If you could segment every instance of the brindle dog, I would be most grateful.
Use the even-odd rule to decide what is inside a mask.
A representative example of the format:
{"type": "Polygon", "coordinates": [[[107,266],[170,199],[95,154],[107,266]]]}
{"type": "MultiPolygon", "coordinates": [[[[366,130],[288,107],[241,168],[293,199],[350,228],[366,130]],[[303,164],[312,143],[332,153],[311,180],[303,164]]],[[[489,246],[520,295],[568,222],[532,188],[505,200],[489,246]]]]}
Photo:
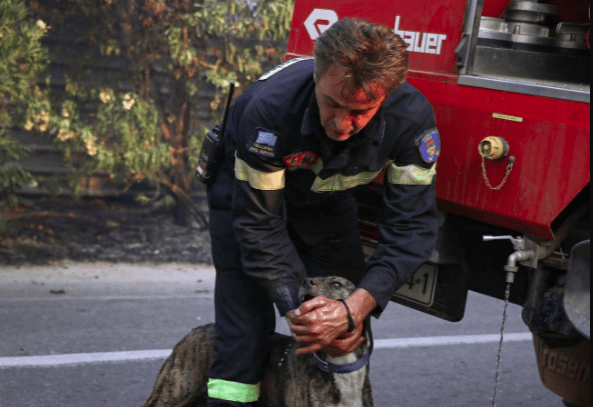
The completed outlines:
{"type": "MultiPolygon", "coordinates": [[[[368,364],[356,372],[343,374],[328,373],[317,367],[312,357],[296,355],[297,345],[293,338],[279,334],[274,334],[272,347],[261,384],[261,396],[256,405],[263,407],[372,407],[373,403],[368,364]]],[[[209,367],[215,356],[213,341],[214,324],[196,327],[175,346],[172,353],[161,368],[151,395],[143,407],[205,407],[209,367]]],[[[340,277],[307,278],[300,290],[300,299],[305,301],[316,296],[324,296],[335,300],[347,298],[356,287],[349,281],[340,277]]],[[[328,362],[340,365],[353,362],[362,358],[369,345],[368,341],[351,354],[338,358],[321,355],[328,362]]]]}

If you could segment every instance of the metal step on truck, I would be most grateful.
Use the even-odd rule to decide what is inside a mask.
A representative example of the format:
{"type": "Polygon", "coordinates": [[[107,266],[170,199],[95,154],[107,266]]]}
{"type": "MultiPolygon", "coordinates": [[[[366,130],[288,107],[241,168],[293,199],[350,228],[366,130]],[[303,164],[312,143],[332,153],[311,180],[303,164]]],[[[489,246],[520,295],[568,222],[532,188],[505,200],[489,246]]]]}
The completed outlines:
{"type": "MultiPolygon", "coordinates": [[[[590,407],[590,4],[582,0],[425,0],[405,1],[377,0],[296,0],[287,58],[310,56],[317,36],[342,17],[356,17],[390,27],[406,41],[410,55],[409,83],[419,89],[434,107],[443,146],[437,168],[437,195],[441,224],[439,242],[429,262],[425,263],[394,297],[393,301],[453,322],[462,320],[469,290],[523,306],[523,320],[532,332],[541,381],[548,389],[564,398],[567,406],[590,407]]],[[[358,194],[360,228],[365,249],[371,253],[380,237],[376,225],[381,203],[382,175],[358,194]]]]}

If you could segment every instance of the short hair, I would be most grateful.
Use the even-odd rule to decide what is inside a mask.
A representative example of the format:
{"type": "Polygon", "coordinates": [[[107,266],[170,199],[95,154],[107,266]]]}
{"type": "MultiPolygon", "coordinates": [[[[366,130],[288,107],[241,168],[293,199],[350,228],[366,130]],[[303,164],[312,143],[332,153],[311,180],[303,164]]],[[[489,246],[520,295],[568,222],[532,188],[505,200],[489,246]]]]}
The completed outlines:
{"type": "Polygon", "coordinates": [[[346,69],[353,82],[354,88],[362,88],[369,97],[374,97],[372,84],[379,84],[385,88],[386,94],[390,93],[406,80],[409,63],[409,56],[406,49],[407,45],[400,37],[387,27],[371,23],[363,20],[344,18],[335,23],[318,38],[314,51],[315,61],[315,79],[319,79],[333,63],[346,69]]]}

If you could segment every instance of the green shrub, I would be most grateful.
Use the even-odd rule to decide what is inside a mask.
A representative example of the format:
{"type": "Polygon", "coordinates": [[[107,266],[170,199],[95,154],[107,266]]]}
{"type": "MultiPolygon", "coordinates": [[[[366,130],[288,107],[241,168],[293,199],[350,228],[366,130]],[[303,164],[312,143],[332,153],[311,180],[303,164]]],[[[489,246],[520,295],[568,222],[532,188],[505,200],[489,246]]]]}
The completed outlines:
{"type": "MultiPolygon", "coordinates": [[[[84,151],[84,156],[78,161],[86,172],[104,171],[120,182],[131,183],[145,181],[157,184],[176,200],[181,222],[185,223],[197,212],[191,197],[195,166],[203,136],[213,121],[220,119],[220,108],[231,81],[237,83],[239,92],[256,79],[264,71],[283,60],[293,7],[293,0],[263,0],[256,2],[241,0],[206,0],[197,4],[186,0],[132,0],[126,1],[104,0],[55,0],[55,6],[49,9],[31,1],[31,7],[38,15],[48,19],[53,34],[67,33],[70,39],[79,38],[90,44],[88,55],[72,54],[67,62],[72,69],[66,77],[65,94],[55,98],[46,94],[44,100],[55,99],[48,120],[42,123],[59,144],[67,147],[67,152],[84,151]],[[89,65],[106,62],[121,63],[125,67],[118,71],[112,70],[110,80],[89,73],[89,65]],[[207,106],[210,113],[204,118],[204,93],[208,88],[216,90],[207,106]]],[[[40,115],[48,108],[44,102],[36,107],[37,122],[31,118],[26,125],[39,128],[40,115]]],[[[71,164],[76,158],[74,154],[68,154],[71,164]]],[[[54,58],[66,58],[63,51],[54,58]]]]}
{"type": "Polygon", "coordinates": [[[47,24],[41,20],[34,22],[28,17],[27,9],[23,1],[17,0],[1,0],[0,5],[0,197],[11,206],[19,202],[15,192],[24,185],[32,181],[31,174],[16,162],[26,156],[28,150],[9,136],[9,130],[14,126],[35,120],[39,127],[48,117],[48,111],[43,114],[29,110],[30,106],[38,105],[41,101],[38,96],[42,93],[37,84],[37,79],[40,73],[47,67],[49,60],[47,52],[41,45],[40,40],[47,32],[47,24]]]}

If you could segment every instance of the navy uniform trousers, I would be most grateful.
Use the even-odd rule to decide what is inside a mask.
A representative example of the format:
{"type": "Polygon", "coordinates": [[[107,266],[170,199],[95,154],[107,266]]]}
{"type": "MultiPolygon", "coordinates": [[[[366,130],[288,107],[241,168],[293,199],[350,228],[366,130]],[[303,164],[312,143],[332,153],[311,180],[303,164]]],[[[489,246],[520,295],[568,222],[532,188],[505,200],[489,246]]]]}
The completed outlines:
{"type": "MultiPolygon", "coordinates": [[[[240,249],[233,233],[231,207],[234,174],[227,168],[222,168],[214,185],[209,186],[208,193],[210,212],[210,228],[213,259],[216,270],[215,301],[215,344],[217,356],[210,369],[208,407],[220,407],[256,405],[256,385],[261,381],[272,334],[275,329],[275,313],[273,304],[263,287],[255,280],[244,273],[241,266],[240,249]]],[[[329,214],[314,210],[292,211],[296,220],[289,223],[289,233],[309,276],[339,275],[357,283],[361,279],[365,264],[356,218],[357,212],[355,199],[348,197],[339,201],[339,205],[333,205],[329,214]]]]}

